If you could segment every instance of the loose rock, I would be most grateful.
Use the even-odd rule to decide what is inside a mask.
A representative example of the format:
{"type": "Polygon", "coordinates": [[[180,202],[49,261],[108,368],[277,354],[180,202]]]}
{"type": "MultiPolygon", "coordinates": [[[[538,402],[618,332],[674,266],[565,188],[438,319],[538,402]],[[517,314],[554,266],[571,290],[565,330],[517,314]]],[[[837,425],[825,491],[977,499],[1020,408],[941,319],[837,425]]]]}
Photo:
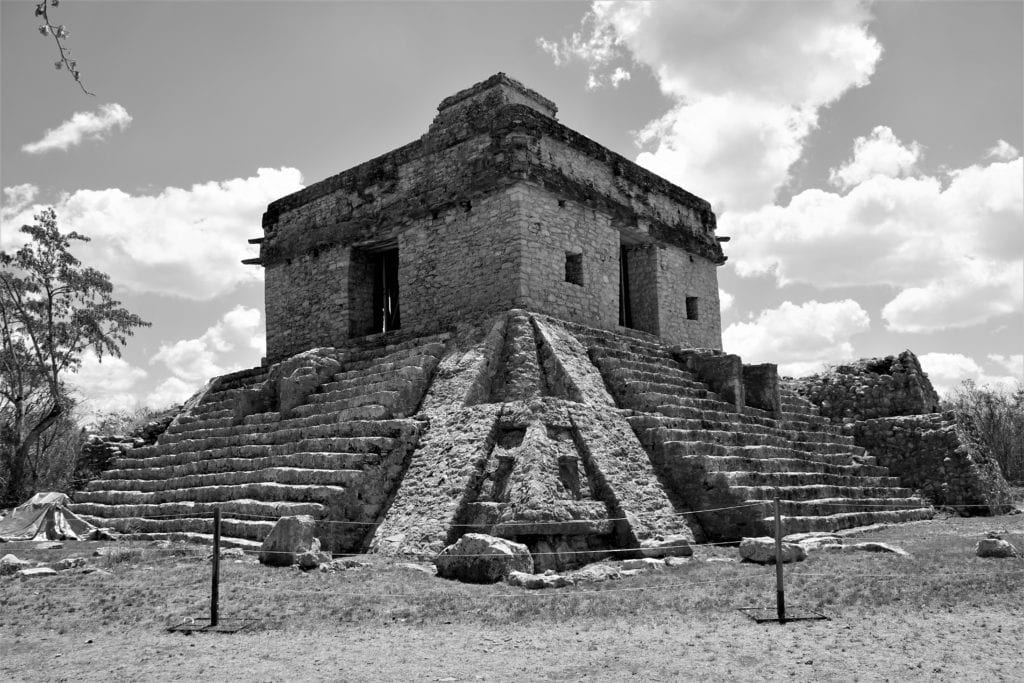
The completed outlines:
{"type": "Polygon", "coordinates": [[[282,516],[264,540],[260,550],[259,560],[262,564],[273,566],[289,566],[295,563],[299,555],[308,552],[317,553],[320,548],[319,540],[314,537],[315,522],[312,516],[308,515],[282,516]]]}
{"type": "Polygon", "coordinates": [[[31,567],[33,563],[21,559],[12,554],[8,554],[0,558],[0,576],[12,575],[21,570],[31,567]]]}
{"type": "Polygon", "coordinates": [[[979,541],[976,546],[976,556],[986,558],[1010,558],[1019,557],[1020,554],[1016,547],[1007,541],[997,538],[986,538],[979,541]]]}
{"type": "Polygon", "coordinates": [[[49,567],[37,567],[33,568],[22,569],[16,572],[15,577],[22,579],[37,578],[57,575],[57,571],[49,567]]]}
{"type": "Polygon", "coordinates": [[[693,551],[686,536],[678,535],[669,535],[667,536],[659,536],[642,541],[640,545],[641,554],[647,558],[659,558],[672,556],[679,557],[692,557],[693,551]]]}
{"type": "Polygon", "coordinates": [[[843,546],[847,550],[859,550],[871,552],[883,552],[896,554],[905,557],[910,557],[909,553],[899,547],[888,544],[876,542],[864,542],[843,546]]]}
{"type": "Polygon", "coordinates": [[[494,583],[507,577],[512,570],[532,574],[534,569],[533,560],[526,546],[509,540],[483,534],[470,533],[465,535],[455,543],[442,550],[435,560],[439,576],[474,583],[494,583]]]}
{"type": "MultiPolygon", "coordinates": [[[[739,547],[739,553],[742,559],[751,562],[762,564],[774,564],[776,560],[776,553],[775,540],[770,537],[743,538],[739,547]]],[[[807,553],[805,549],[797,544],[782,542],[782,563],[801,561],[806,560],[807,553]]]]}

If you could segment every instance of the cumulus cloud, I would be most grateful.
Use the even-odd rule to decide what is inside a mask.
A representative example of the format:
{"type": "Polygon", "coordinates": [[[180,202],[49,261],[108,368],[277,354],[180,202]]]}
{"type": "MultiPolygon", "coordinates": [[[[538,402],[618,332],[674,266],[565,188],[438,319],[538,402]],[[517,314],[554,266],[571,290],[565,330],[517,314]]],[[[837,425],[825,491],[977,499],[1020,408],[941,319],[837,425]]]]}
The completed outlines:
{"type": "Polygon", "coordinates": [[[947,394],[966,380],[972,380],[976,385],[1008,390],[1014,390],[1021,381],[1019,367],[1024,364],[1024,356],[988,356],[999,366],[996,373],[989,372],[973,358],[960,353],[929,353],[919,356],[920,363],[936,390],[941,394],[947,394]],[[1018,366],[1018,372],[1007,376],[1003,371],[1009,369],[1005,363],[1018,366]]]}
{"type": "MultiPolygon", "coordinates": [[[[91,242],[76,248],[76,253],[84,262],[109,274],[116,285],[138,292],[148,292],[199,300],[210,299],[228,292],[239,286],[262,279],[262,269],[240,264],[241,259],[254,255],[246,240],[260,232],[261,217],[268,203],[303,187],[301,175],[295,168],[260,168],[255,176],[195,184],[189,188],[169,187],[154,195],[134,195],[119,189],[79,190],[61,197],[54,205],[62,230],[73,229],[92,238],[91,242]]],[[[22,224],[33,222],[32,215],[43,209],[42,205],[35,204],[4,215],[3,233],[13,235],[22,224]]]]}
{"type": "Polygon", "coordinates": [[[147,372],[117,357],[104,357],[101,362],[92,352],[83,355],[82,363],[76,372],[68,373],[66,378],[82,401],[80,406],[89,417],[112,411],[135,409],[139,404],[135,392],[137,384],[147,377],[147,372]]]}
{"type": "Polygon", "coordinates": [[[718,210],[751,210],[773,200],[776,191],[788,180],[790,166],[800,157],[805,137],[816,126],[819,109],[837,100],[848,89],[866,85],[882,52],[879,43],[866,31],[870,16],[863,5],[855,3],[673,3],[595,2],[583,21],[582,30],[561,41],[540,41],[558,65],[577,58],[590,66],[589,84],[613,84],[618,61],[627,60],[649,67],[663,92],[675,101],[675,107],[641,131],[637,140],[649,149],[638,156],[637,162],[710,200],[718,210]]]}
{"type": "MultiPolygon", "coordinates": [[[[739,276],[773,273],[780,286],[797,281],[823,287],[889,285],[899,290],[883,309],[883,317],[889,329],[901,332],[921,332],[974,325],[1001,314],[1020,310],[1024,297],[1019,256],[1024,250],[1024,234],[1020,229],[1024,211],[1024,166],[1021,158],[952,170],[941,176],[893,177],[888,174],[865,174],[845,195],[811,188],[793,197],[787,206],[766,206],[757,211],[723,216],[720,229],[732,235],[729,254],[739,276]]],[[[885,144],[890,149],[915,149],[895,142],[885,144]]],[[[852,171],[844,177],[852,181],[858,175],[852,171]]]]}
{"type": "Polygon", "coordinates": [[[987,357],[990,361],[1000,366],[1015,377],[1024,382],[1024,354],[1009,355],[989,354],[987,357]]]}
{"type": "Polygon", "coordinates": [[[98,140],[103,138],[104,134],[116,127],[123,130],[131,123],[132,118],[121,104],[109,103],[101,106],[97,113],[89,112],[75,112],[72,117],[55,128],[47,130],[40,140],[26,144],[21,149],[28,154],[39,154],[54,150],[66,150],[70,147],[78,145],[86,139],[98,140]]]}
{"type": "Polygon", "coordinates": [[[38,187],[28,183],[3,188],[3,205],[0,209],[0,221],[6,222],[16,216],[32,203],[38,194],[38,187]]]}
{"type": "Polygon", "coordinates": [[[152,405],[164,405],[185,400],[210,378],[257,364],[265,351],[266,342],[260,310],[237,305],[197,338],[179,340],[162,346],[150,360],[151,364],[162,363],[172,376],[162,382],[146,400],[152,405]]]}
{"type": "Polygon", "coordinates": [[[1020,156],[1020,151],[1004,140],[1000,139],[993,147],[988,150],[986,158],[992,158],[1005,161],[1014,159],[1020,156]]]}
{"type": "Polygon", "coordinates": [[[897,139],[890,128],[886,126],[876,126],[868,137],[859,137],[855,140],[852,158],[838,168],[831,169],[830,180],[835,186],[845,189],[858,185],[871,178],[880,175],[894,178],[906,175],[913,171],[921,155],[921,147],[916,141],[907,146],[897,139]]]}
{"type": "Polygon", "coordinates": [[[720,310],[724,312],[732,307],[735,299],[734,295],[719,289],[719,294],[720,310]]]}
{"type": "Polygon", "coordinates": [[[848,299],[834,302],[811,301],[798,305],[788,301],[776,308],[765,310],[747,322],[734,323],[723,330],[723,347],[727,352],[739,354],[745,362],[777,362],[782,374],[798,376],[819,370],[825,363],[853,357],[853,347],[849,339],[854,335],[868,330],[871,322],[867,313],[856,301],[848,299]]]}

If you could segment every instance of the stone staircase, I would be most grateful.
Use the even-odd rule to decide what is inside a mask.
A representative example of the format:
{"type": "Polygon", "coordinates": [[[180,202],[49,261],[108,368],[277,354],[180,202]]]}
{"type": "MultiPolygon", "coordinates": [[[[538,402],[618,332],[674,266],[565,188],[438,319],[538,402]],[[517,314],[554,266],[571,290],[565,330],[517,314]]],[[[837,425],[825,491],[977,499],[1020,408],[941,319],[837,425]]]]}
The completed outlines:
{"type": "Polygon", "coordinates": [[[626,337],[582,327],[574,332],[584,345],[666,484],[680,494],[693,510],[729,508],[695,515],[709,540],[729,540],[772,533],[774,521],[774,494],[778,490],[784,532],[829,531],[882,522],[898,522],[929,518],[934,512],[927,502],[904,487],[860,447],[817,413],[816,408],[785,386],[781,388],[781,411],[777,414],[746,406],[738,413],[736,406],[713,392],[674,358],[669,348],[652,339],[626,337]]]}
{"type": "Polygon", "coordinates": [[[218,378],[197,406],[177,418],[155,445],[135,449],[75,495],[74,511],[95,524],[138,537],[208,540],[213,530],[213,511],[218,506],[222,512],[222,534],[227,545],[257,546],[281,515],[308,514],[323,522],[317,532],[325,547],[340,553],[362,549],[389,503],[425,426],[414,418],[449,336],[445,333],[382,346],[377,339],[334,352],[341,369],[286,415],[274,411],[243,414],[244,394],[262,391],[275,380],[273,367],[245,370],[218,378]]]}

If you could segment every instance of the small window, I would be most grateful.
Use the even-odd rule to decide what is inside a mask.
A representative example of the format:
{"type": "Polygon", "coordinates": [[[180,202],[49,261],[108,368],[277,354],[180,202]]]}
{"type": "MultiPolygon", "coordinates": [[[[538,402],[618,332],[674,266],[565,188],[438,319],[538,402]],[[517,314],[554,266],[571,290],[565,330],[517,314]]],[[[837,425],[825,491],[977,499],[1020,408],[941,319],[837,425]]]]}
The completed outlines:
{"type": "Polygon", "coordinates": [[[686,297],[686,315],[688,320],[698,320],[698,297],[686,297]]]}
{"type": "Polygon", "coordinates": [[[583,278],[583,274],[582,253],[571,253],[567,252],[565,256],[565,281],[580,286],[584,285],[583,278]]]}

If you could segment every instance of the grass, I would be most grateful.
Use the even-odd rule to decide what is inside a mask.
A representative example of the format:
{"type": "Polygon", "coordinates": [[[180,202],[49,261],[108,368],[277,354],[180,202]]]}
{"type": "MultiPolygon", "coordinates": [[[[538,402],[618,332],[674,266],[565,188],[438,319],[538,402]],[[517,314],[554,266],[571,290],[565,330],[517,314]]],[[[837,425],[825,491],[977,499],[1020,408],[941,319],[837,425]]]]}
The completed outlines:
{"type": "MultiPolygon", "coordinates": [[[[612,581],[544,591],[526,591],[503,584],[471,585],[437,579],[378,556],[367,558],[369,567],[333,573],[264,568],[249,558],[243,561],[227,559],[221,565],[221,616],[259,619],[259,628],[311,630],[338,625],[442,625],[454,623],[493,626],[574,621],[579,624],[679,615],[701,615],[709,619],[740,607],[774,605],[774,568],[713,559],[735,559],[736,548],[701,546],[692,561],[679,568],[612,581]]],[[[1024,549],[1024,515],[994,518],[953,518],[879,529],[851,540],[875,540],[898,545],[913,554],[912,558],[858,551],[817,551],[806,562],[786,566],[787,603],[832,614],[888,608],[925,612],[991,607],[1024,601],[1024,560],[989,560],[975,557],[974,545],[989,529],[1007,530],[1006,538],[1024,549]]],[[[112,544],[113,552],[91,560],[111,573],[65,573],[57,577],[26,582],[0,579],[0,629],[46,629],[87,632],[95,627],[120,625],[155,629],[187,618],[207,616],[210,585],[208,549],[197,546],[154,547],[143,543],[112,544]]],[[[49,560],[90,553],[94,544],[69,544],[61,551],[3,548],[24,558],[49,560]]]]}

